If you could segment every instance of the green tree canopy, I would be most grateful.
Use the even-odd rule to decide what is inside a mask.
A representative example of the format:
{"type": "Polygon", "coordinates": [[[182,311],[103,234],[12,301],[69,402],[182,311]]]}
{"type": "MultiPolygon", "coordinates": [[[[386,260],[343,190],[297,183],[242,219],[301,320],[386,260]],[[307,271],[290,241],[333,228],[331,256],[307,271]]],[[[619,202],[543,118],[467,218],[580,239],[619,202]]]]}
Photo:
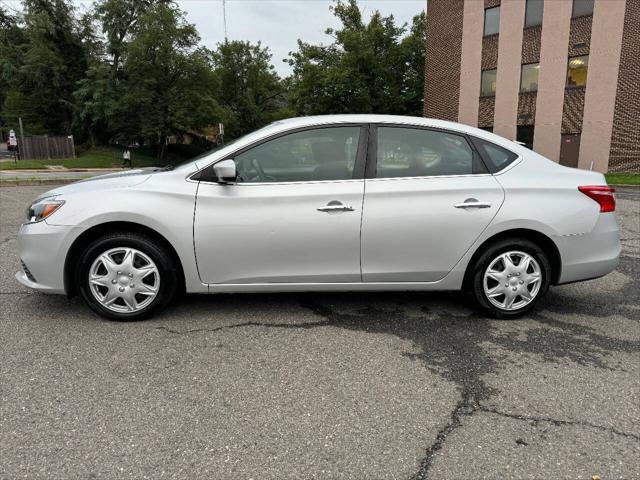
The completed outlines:
{"type": "Polygon", "coordinates": [[[313,45],[299,41],[298,48],[287,60],[293,68],[292,76],[280,79],[272,64],[271,51],[259,42],[225,41],[211,51],[201,46],[198,33],[175,2],[170,0],[99,0],[81,16],[67,0],[23,0],[23,9],[17,12],[0,7],[0,114],[14,128],[18,116],[23,118],[27,133],[73,134],[78,141],[91,143],[139,142],[158,147],[159,155],[163,155],[167,137],[185,131],[200,131],[224,122],[226,138],[233,138],[281,118],[300,114],[363,113],[420,114],[422,109],[425,27],[424,13],[415,17],[411,26],[396,24],[393,16],[385,17],[376,10],[366,22],[355,0],[338,0],[332,8],[340,23],[340,28],[326,30],[333,40],[329,45],[313,45]]]}
{"type": "Polygon", "coordinates": [[[356,0],[338,1],[332,8],[335,15],[341,22],[341,28],[325,30],[334,39],[330,45],[312,45],[298,40],[298,51],[290,53],[289,62],[293,68],[291,101],[294,109],[301,114],[344,113],[381,113],[419,115],[422,110],[425,29],[426,21],[424,13],[414,17],[412,26],[408,29],[406,25],[397,26],[393,16],[383,17],[379,11],[374,11],[368,23],[364,21],[356,0]]]}
{"type": "Polygon", "coordinates": [[[224,110],[222,119],[226,126],[226,134],[233,138],[258,128],[288,113],[284,110],[285,92],[284,87],[271,62],[272,56],[268,48],[262,47],[259,41],[256,45],[242,41],[229,41],[218,45],[217,51],[212,54],[215,73],[219,82],[218,99],[224,110]]]}
{"type": "Polygon", "coordinates": [[[3,45],[0,51],[0,61],[2,65],[2,80],[7,87],[3,104],[3,114],[9,117],[23,116],[32,133],[67,133],[71,131],[75,121],[74,100],[73,93],[76,87],[76,82],[83,78],[87,67],[86,53],[78,22],[75,17],[73,8],[69,3],[62,0],[24,0],[24,13],[21,18],[4,16],[3,23],[7,24],[8,30],[3,29],[3,45]]]}

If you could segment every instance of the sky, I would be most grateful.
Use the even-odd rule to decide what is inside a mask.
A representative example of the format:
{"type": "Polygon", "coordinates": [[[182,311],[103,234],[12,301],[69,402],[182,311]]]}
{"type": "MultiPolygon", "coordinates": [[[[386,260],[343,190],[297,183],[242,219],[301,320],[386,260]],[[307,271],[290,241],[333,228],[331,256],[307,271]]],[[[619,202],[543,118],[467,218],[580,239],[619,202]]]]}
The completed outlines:
{"type": "MultiPolygon", "coordinates": [[[[287,76],[291,70],[282,60],[287,57],[289,52],[297,49],[297,40],[315,44],[331,42],[331,38],[324,34],[325,28],[338,26],[338,22],[329,10],[332,0],[226,0],[228,40],[247,40],[254,42],[261,41],[264,46],[268,46],[273,55],[272,62],[280,76],[287,76]]],[[[210,48],[215,48],[216,44],[224,40],[224,30],[222,0],[178,0],[177,2],[186,15],[187,20],[195,25],[201,37],[201,43],[210,48]]],[[[365,13],[367,19],[376,8],[385,16],[393,14],[397,24],[410,23],[412,18],[426,8],[427,0],[359,0],[359,4],[365,13]]],[[[92,0],[72,0],[81,11],[91,6],[92,0]]],[[[20,8],[20,0],[2,0],[3,4],[13,8],[20,8]]]]}

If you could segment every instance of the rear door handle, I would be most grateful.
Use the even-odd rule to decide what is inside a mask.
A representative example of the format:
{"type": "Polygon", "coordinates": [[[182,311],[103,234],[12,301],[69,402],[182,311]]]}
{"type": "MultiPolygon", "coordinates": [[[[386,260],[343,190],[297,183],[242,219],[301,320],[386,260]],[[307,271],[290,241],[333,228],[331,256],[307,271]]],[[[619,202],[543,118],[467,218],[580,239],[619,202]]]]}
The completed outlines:
{"type": "Polygon", "coordinates": [[[330,202],[329,204],[323,207],[317,208],[318,211],[323,212],[327,212],[348,211],[354,211],[354,208],[352,206],[344,205],[340,203],[336,202],[330,202]]]}
{"type": "Polygon", "coordinates": [[[334,205],[330,206],[327,206],[318,208],[317,210],[323,212],[344,211],[354,211],[353,207],[349,206],[341,205],[334,205]]]}
{"type": "Polygon", "coordinates": [[[455,208],[461,208],[465,209],[470,208],[490,208],[491,204],[474,200],[470,200],[462,203],[459,203],[455,205],[454,204],[455,208]]]}

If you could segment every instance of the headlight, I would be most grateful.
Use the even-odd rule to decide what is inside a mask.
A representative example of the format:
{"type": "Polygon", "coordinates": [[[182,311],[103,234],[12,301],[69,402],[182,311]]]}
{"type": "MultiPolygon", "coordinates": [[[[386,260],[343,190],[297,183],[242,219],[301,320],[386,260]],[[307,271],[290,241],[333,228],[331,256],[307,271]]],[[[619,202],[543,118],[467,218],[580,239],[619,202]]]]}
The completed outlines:
{"type": "Polygon", "coordinates": [[[47,197],[35,201],[26,211],[26,223],[35,223],[43,220],[47,218],[60,208],[65,202],[62,200],[56,200],[52,197],[47,197]]]}

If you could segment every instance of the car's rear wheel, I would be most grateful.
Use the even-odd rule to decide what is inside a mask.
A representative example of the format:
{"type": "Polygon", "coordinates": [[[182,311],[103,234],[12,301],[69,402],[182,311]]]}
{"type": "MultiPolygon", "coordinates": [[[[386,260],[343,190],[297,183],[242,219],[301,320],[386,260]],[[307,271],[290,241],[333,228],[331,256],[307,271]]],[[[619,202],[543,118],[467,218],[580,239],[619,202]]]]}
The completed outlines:
{"type": "Polygon", "coordinates": [[[486,314],[498,318],[514,318],[520,316],[534,308],[540,299],[548,291],[551,275],[551,267],[547,256],[543,250],[534,243],[525,239],[504,239],[490,246],[477,260],[473,268],[469,286],[470,292],[479,306],[486,314]]]}
{"type": "Polygon", "coordinates": [[[114,233],[95,240],[84,251],[77,266],[76,279],[81,296],[94,311],[109,319],[130,321],[147,318],[168,305],[175,295],[177,288],[177,272],[175,263],[171,256],[161,244],[152,238],[143,235],[131,233],[114,233]]]}

